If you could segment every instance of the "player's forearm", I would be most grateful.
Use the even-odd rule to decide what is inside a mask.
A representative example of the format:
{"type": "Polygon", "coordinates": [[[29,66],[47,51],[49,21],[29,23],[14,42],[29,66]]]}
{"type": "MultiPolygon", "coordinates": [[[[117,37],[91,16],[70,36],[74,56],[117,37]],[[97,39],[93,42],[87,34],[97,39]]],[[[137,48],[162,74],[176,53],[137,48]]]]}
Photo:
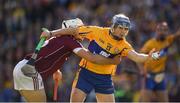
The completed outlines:
{"type": "Polygon", "coordinates": [[[134,61],[138,63],[142,63],[146,61],[149,57],[149,55],[141,53],[138,53],[134,51],[130,51],[128,55],[128,59],[129,58],[134,61]]]}
{"type": "Polygon", "coordinates": [[[104,65],[108,65],[112,64],[115,65],[119,64],[120,60],[121,59],[116,60],[118,59],[113,59],[107,58],[97,54],[95,55],[89,52],[89,55],[85,57],[84,58],[89,61],[96,64],[104,65]]]}
{"type": "Polygon", "coordinates": [[[135,59],[134,57],[134,61],[138,63],[143,63],[150,57],[146,54],[137,54],[135,59]]]}
{"type": "Polygon", "coordinates": [[[99,55],[95,55],[90,52],[89,51],[85,49],[82,49],[77,52],[75,52],[77,55],[87,60],[88,61],[92,62],[92,63],[104,65],[113,64],[119,64],[120,62],[120,58],[116,58],[114,59],[113,57],[113,59],[102,57],[104,56],[99,55]]]}
{"type": "Polygon", "coordinates": [[[64,29],[59,29],[51,31],[51,35],[53,36],[57,36],[68,35],[74,35],[78,34],[78,32],[77,28],[66,28],[64,29]]]}

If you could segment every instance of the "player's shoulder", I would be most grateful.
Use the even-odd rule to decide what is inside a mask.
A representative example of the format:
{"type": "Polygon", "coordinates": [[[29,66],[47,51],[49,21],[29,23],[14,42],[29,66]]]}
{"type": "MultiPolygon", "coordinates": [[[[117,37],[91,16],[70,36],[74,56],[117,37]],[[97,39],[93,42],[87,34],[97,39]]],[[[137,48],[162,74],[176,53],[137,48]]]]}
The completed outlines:
{"type": "Polygon", "coordinates": [[[108,31],[110,30],[110,27],[102,27],[103,30],[108,31]]]}
{"type": "Polygon", "coordinates": [[[173,42],[175,38],[176,37],[172,34],[168,34],[170,35],[166,36],[166,42],[173,43],[173,42]]]}
{"type": "Polygon", "coordinates": [[[96,28],[103,30],[110,30],[110,27],[102,27],[96,26],[96,28]]]}
{"type": "Polygon", "coordinates": [[[147,44],[152,43],[153,43],[157,41],[157,39],[156,38],[152,38],[146,41],[145,40],[145,44],[149,43],[147,44]]]}
{"type": "Polygon", "coordinates": [[[86,26],[85,24],[84,26],[80,26],[80,28],[101,28],[99,26],[95,26],[89,25],[86,26]]]}
{"type": "Polygon", "coordinates": [[[75,37],[74,39],[74,36],[70,35],[62,35],[64,36],[56,37],[50,40],[50,42],[56,42],[58,46],[59,43],[63,43],[76,42],[77,41],[75,37]]]}
{"type": "Polygon", "coordinates": [[[94,29],[105,30],[109,30],[110,28],[109,27],[105,27],[95,26],[90,25],[88,26],[81,26],[81,28],[89,28],[94,29]]]}
{"type": "Polygon", "coordinates": [[[119,42],[123,45],[118,45],[120,46],[129,47],[127,48],[132,48],[132,46],[125,38],[123,39],[119,42]]]}
{"type": "Polygon", "coordinates": [[[103,34],[109,35],[109,32],[110,28],[108,27],[97,27],[96,30],[103,34]]]}

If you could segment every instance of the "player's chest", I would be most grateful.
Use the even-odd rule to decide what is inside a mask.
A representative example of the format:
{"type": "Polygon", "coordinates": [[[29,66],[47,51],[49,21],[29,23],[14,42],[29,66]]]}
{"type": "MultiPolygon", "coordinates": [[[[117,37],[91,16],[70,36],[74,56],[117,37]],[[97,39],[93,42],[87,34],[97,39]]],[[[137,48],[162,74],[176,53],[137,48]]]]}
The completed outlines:
{"type": "Polygon", "coordinates": [[[155,48],[156,50],[160,50],[164,48],[165,48],[170,45],[168,41],[154,41],[152,44],[152,48],[155,48]]]}
{"type": "Polygon", "coordinates": [[[106,57],[110,57],[110,58],[115,56],[116,55],[120,53],[123,48],[123,46],[119,46],[123,44],[114,43],[106,40],[104,40],[100,38],[95,40],[94,40],[90,42],[88,48],[91,52],[95,54],[99,54],[105,56],[106,57]]]}

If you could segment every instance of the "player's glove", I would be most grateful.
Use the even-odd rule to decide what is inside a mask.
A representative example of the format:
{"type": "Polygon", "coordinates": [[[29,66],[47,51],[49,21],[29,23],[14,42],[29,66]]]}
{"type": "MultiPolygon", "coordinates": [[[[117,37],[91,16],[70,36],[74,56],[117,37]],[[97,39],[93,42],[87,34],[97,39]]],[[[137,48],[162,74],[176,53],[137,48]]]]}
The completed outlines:
{"type": "Polygon", "coordinates": [[[27,64],[25,64],[21,69],[22,73],[26,76],[31,77],[37,77],[38,72],[36,70],[34,66],[27,64]]]}
{"type": "Polygon", "coordinates": [[[150,57],[154,60],[156,60],[160,58],[159,52],[155,52],[155,48],[153,48],[149,53],[149,57],[150,57]]]}
{"type": "Polygon", "coordinates": [[[160,55],[159,56],[159,52],[156,52],[152,53],[151,57],[155,60],[159,59],[160,55]]]}
{"type": "Polygon", "coordinates": [[[46,38],[47,39],[51,37],[52,35],[51,31],[45,30],[47,31],[43,31],[41,34],[40,38],[46,38]]]}

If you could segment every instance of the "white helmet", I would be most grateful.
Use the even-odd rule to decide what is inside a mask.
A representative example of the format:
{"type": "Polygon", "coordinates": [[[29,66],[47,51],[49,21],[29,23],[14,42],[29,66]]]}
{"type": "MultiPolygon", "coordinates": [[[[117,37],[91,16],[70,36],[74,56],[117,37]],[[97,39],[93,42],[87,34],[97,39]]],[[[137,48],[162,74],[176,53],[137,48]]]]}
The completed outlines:
{"type": "Polygon", "coordinates": [[[74,27],[83,26],[84,25],[81,19],[77,18],[76,19],[64,20],[62,23],[62,29],[67,28],[74,27]]]}

